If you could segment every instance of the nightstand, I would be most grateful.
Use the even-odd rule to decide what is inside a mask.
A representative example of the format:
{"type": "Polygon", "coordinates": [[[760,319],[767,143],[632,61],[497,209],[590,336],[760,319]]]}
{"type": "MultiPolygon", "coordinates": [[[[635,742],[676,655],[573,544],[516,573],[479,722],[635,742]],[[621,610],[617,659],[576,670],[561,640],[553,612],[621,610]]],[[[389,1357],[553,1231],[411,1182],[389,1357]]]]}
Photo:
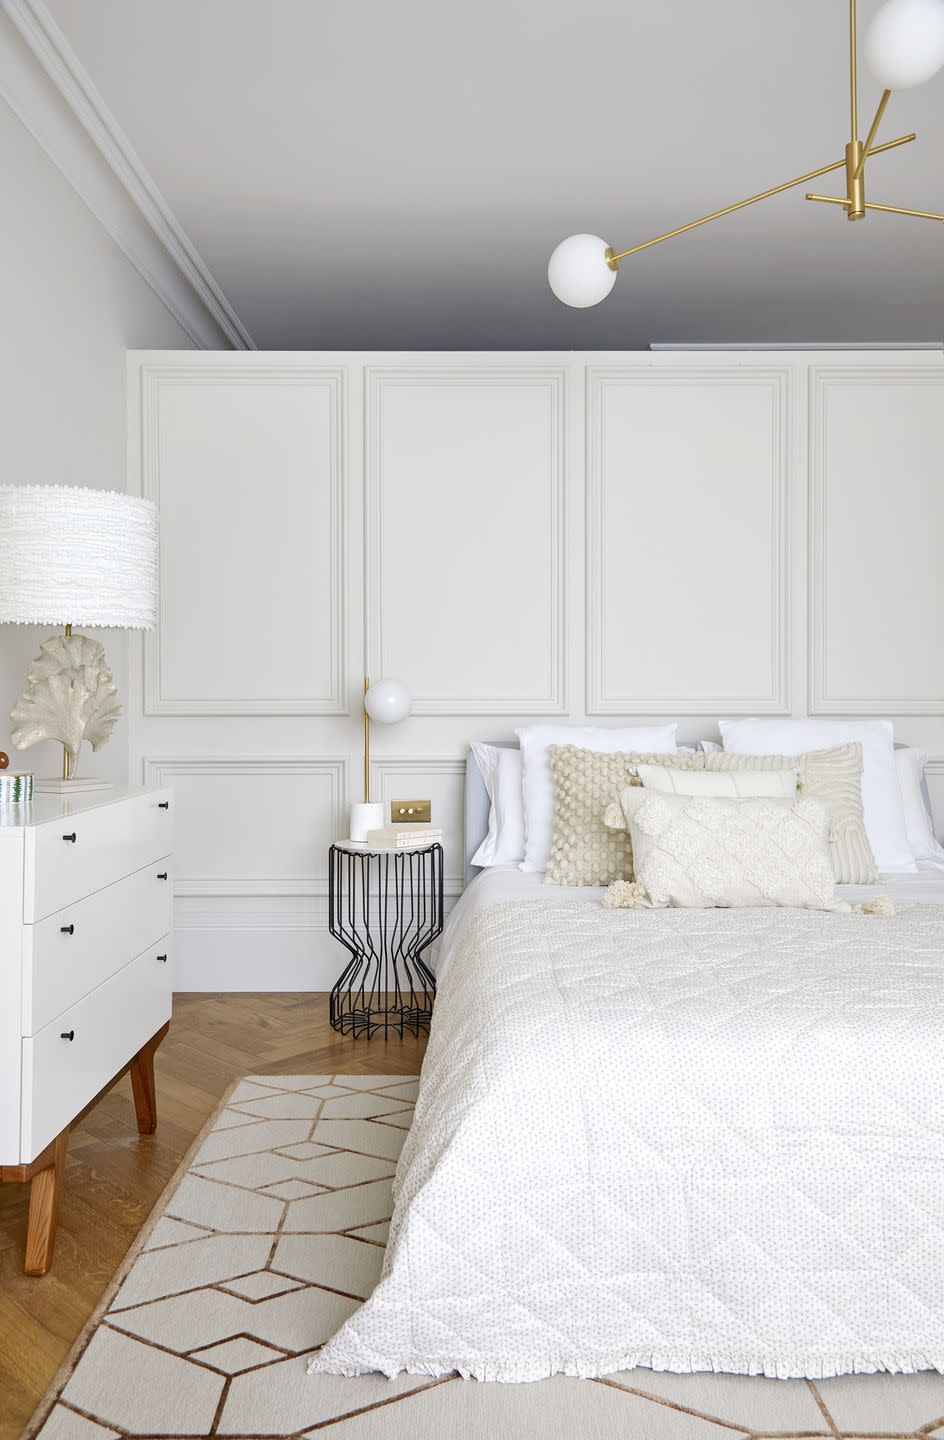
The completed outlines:
{"type": "Polygon", "coordinates": [[[439,844],[400,850],[370,850],[364,845],[339,843],[331,846],[329,853],[329,931],[349,952],[352,957],[330,993],[330,1023],[335,1030],[355,1037],[428,1032],[435,990],[435,979],[422,955],[443,930],[443,850],[439,844]]]}

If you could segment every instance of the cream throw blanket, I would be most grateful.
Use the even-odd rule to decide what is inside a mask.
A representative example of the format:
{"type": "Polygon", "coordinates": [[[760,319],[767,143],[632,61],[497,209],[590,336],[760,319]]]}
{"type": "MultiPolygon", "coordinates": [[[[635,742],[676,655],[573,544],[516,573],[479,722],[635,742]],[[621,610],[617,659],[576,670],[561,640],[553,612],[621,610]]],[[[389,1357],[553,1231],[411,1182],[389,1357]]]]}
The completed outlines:
{"type": "Polygon", "coordinates": [[[497,905],[476,918],[438,996],[415,1117],[398,1169],[393,1219],[381,1282],[312,1363],[312,1369],[350,1375],[373,1370],[523,1382],[560,1373],[589,1378],[632,1367],[822,1377],[850,1371],[944,1369],[944,909],[914,906],[887,920],[789,909],[613,911],[594,902],[544,902],[497,905]]]}

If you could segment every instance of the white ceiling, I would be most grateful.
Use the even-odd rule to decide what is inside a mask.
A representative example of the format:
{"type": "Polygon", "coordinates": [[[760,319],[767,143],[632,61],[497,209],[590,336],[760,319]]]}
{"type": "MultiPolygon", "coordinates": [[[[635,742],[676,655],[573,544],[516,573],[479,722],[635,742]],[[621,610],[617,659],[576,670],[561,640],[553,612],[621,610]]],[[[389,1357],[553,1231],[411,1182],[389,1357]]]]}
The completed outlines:
{"type": "MultiPolygon", "coordinates": [[[[557,241],[575,230],[594,230],[619,249],[841,156],[848,132],[847,0],[318,0],[47,0],[50,11],[259,348],[637,348],[653,342],[915,341],[944,337],[944,226],[876,213],[853,225],[836,208],[805,203],[800,188],[625,261],[610,300],[583,313],[560,306],[547,287],[545,262],[557,241]]],[[[928,85],[893,97],[880,138],[917,129],[919,141],[871,162],[868,198],[944,212],[944,73],[928,85]]],[[[878,97],[876,84],[864,75],[861,102],[863,133],[878,97]]],[[[862,30],[879,0],[860,0],[862,30]]],[[[814,188],[838,194],[837,176],[826,176],[814,188]]]]}

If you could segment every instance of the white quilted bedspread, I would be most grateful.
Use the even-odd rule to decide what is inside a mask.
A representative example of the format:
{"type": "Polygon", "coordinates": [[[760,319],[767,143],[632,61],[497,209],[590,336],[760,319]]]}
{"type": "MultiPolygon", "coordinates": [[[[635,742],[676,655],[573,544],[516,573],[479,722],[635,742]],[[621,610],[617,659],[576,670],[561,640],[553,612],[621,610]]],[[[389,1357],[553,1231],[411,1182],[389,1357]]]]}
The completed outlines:
{"type": "Polygon", "coordinates": [[[397,1173],[394,1214],[381,1283],[318,1356],[312,1368],[343,1374],[383,1371],[521,1381],[562,1373],[588,1377],[634,1367],[819,1377],[860,1370],[944,1369],[944,910],[916,905],[889,919],[785,910],[618,912],[579,902],[502,903],[477,916],[441,986],[413,1124],[397,1173]]]}

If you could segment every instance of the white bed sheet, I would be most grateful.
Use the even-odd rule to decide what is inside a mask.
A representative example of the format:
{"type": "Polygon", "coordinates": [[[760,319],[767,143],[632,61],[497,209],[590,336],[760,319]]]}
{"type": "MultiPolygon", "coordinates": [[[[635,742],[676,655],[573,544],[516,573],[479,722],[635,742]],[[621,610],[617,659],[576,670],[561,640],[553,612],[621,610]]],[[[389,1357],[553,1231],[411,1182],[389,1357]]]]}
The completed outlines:
{"type": "MultiPolygon", "coordinates": [[[[439,982],[444,978],[473,919],[493,905],[509,902],[557,900],[599,902],[605,893],[604,887],[565,887],[545,885],[543,873],[524,873],[515,865],[499,865],[482,871],[463,892],[448,918],[433,961],[433,968],[439,982]]],[[[837,885],[837,896],[853,904],[859,904],[878,895],[889,895],[896,904],[944,905],[944,871],[929,863],[918,862],[918,874],[888,876],[878,884],[870,886],[837,885]]]]}

